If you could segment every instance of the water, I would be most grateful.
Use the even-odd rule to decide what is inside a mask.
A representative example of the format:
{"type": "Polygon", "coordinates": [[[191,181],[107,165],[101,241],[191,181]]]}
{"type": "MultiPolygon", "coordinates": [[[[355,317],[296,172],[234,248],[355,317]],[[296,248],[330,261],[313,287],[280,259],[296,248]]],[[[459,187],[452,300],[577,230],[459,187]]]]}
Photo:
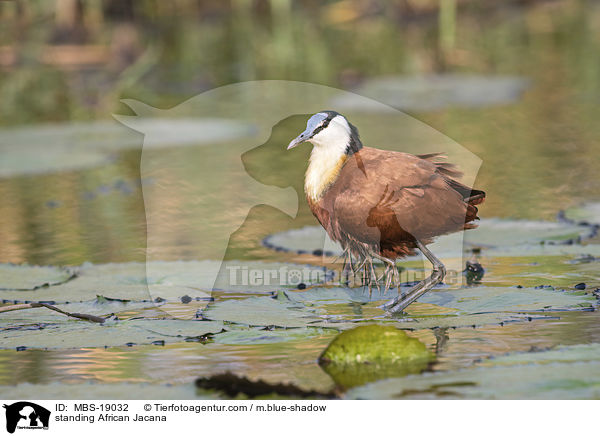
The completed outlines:
{"type": "MultiPolygon", "coordinates": [[[[480,15],[466,14],[458,19],[458,48],[440,65],[430,65],[427,27],[410,26],[403,36],[389,21],[379,20],[365,33],[338,27],[319,31],[310,47],[314,49],[300,69],[261,59],[262,53],[243,57],[234,72],[227,54],[214,53],[215,63],[203,66],[206,77],[214,78],[207,87],[249,78],[282,78],[312,80],[336,86],[348,85],[347,77],[407,73],[447,69],[484,75],[511,74],[530,79],[531,86],[518,101],[507,105],[471,108],[450,108],[427,112],[407,111],[458,142],[484,160],[476,184],[489,194],[481,210],[481,216],[552,220],[560,209],[600,198],[600,126],[597,122],[600,94],[597,80],[600,51],[597,46],[600,15],[597,5],[586,11],[578,2],[559,2],[554,6],[539,6],[514,13],[498,12],[479,24],[480,15]],[[342,45],[355,43],[359,34],[365,47],[379,46],[375,62],[370,62],[363,50],[342,50],[342,45]],[[334,71],[347,71],[346,77],[335,77],[334,71]]],[[[140,183],[140,148],[112,152],[110,162],[92,168],[41,175],[14,176],[0,180],[0,262],[52,265],[78,265],[87,261],[96,263],[144,261],[147,235],[142,188],[168,182],[169,172],[158,173],[140,183]]],[[[98,381],[106,384],[120,381],[189,384],[197,377],[227,371],[275,382],[293,382],[303,387],[327,390],[334,386],[332,380],[317,366],[316,359],[335,333],[326,332],[309,340],[256,345],[234,345],[186,343],[158,346],[50,351],[0,351],[0,384],[98,381]]],[[[598,342],[600,338],[598,312],[561,313],[557,319],[469,329],[427,330],[412,333],[439,354],[432,371],[459,369],[489,356],[551,346],[598,342]]],[[[270,251],[259,242],[273,232],[316,224],[302,196],[295,220],[266,205],[252,210],[240,228],[232,234],[225,257],[231,259],[260,259],[268,261],[315,261],[309,257],[270,251]]],[[[300,194],[308,149],[294,155],[272,154],[269,147],[243,156],[244,165],[260,179],[279,186],[292,186],[300,194]]],[[[171,223],[165,232],[180,236],[161,245],[164,260],[203,258],[210,250],[211,241],[189,241],[201,210],[195,210],[171,223]]],[[[150,77],[177,76],[185,91],[169,89],[161,93],[151,79],[142,80],[130,93],[141,100],[152,89],[162,102],[175,102],[192,95],[198,89],[187,85],[190,76],[185,67],[195,61],[176,57],[172,73],[153,73],[150,77]]],[[[514,285],[514,274],[523,273],[523,259],[499,258],[484,266],[491,284],[514,285]]],[[[162,153],[179,155],[182,161],[193,162],[225,158],[226,146],[207,156],[205,146],[152,150],[159,162],[162,153]]],[[[23,99],[3,122],[36,123],[52,120],[53,106],[32,119],[32,107],[23,99]]],[[[302,130],[303,117],[297,117],[273,133],[273,148],[285,144],[302,130]]],[[[385,125],[384,114],[356,114],[352,121],[360,128],[361,123],[371,126],[369,146],[378,147],[378,123],[385,125]]],[[[232,28],[218,30],[213,26],[203,27],[188,44],[205,44],[201,36],[225,32],[239,45],[247,36],[232,28]]],[[[578,283],[578,269],[560,259],[547,274],[569,277],[568,282],[578,283]]],[[[235,188],[234,182],[229,186],[212,187],[215,208],[220,196],[235,188]]],[[[600,286],[600,278],[593,271],[584,277],[589,287],[600,286]]],[[[75,118],[98,118],[82,105],[75,118]]],[[[305,32],[301,20],[293,19],[293,32],[305,32]]],[[[4,94],[14,76],[3,72],[4,94]]],[[[523,285],[548,284],[536,276],[523,285]]],[[[101,118],[107,116],[111,102],[99,109],[101,118]]],[[[294,43],[280,50],[293,52],[294,43]]],[[[193,164],[183,170],[194,174],[193,164]]],[[[53,79],[66,73],[54,72],[53,79]]]]}

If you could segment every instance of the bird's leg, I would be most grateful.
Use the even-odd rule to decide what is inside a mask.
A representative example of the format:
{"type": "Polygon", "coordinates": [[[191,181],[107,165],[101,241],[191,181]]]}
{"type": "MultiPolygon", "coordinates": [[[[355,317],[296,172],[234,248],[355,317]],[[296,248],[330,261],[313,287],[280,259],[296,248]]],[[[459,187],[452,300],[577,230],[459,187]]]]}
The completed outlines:
{"type": "Polygon", "coordinates": [[[394,260],[387,258],[376,253],[372,252],[372,256],[382,261],[386,264],[386,268],[382,278],[384,277],[386,278],[385,285],[385,292],[390,289],[392,283],[397,281],[399,287],[400,278],[399,280],[399,274],[394,260]]]}
{"type": "Polygon", "coordinates": [[[399,313],[436,285],[444,280],[446,272],[445,267],[441,261],[434,256],[432,252],[427,249],[420,241],[416,241],[416,244],[419,249],[431,263],[433,267],[432,273],[430,276],[413,287],[404,294],[401,294],[393,300],[392,300],[381,307],[391,313],[399,313]]]}
{"type": "Polygon", "coordinates": [[[347,286],[349,285],[349,281],[350,273],[348,269],[350,268],[351,271],[351,256],[348,248],[346,248],[343,253],[342,255],[344,258],[343,265],[340,277],[340,284],[344,284],[347,286]]]}
{"type": "Polygon", "coordinates": [[[366,256],[363,265],[363,286],[367,285],[369,292],[369,296],[371,296],[373,283],[379,288],[379,284],[378,280],[373,263],[372,257],[366,256]]]}

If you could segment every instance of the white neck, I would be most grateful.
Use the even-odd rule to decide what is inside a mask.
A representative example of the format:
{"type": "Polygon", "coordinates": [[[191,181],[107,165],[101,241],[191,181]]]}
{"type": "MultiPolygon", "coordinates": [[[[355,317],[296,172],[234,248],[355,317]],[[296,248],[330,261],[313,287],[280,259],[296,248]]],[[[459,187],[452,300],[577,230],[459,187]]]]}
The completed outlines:
{"type": "Polygon", "coordinates": [[[347,157],[346,153],[346,149],[350,139],[350,129],[345,119],[340,116],[338,116],[331,121],[329,126],[321,131],[310,140],[313,144],[313,149],[311,153],[309,164],[305,177],[305,191],[307,195],[311,200],[316,201],[320,199],[327,189],[336,179],[347,157]]]}

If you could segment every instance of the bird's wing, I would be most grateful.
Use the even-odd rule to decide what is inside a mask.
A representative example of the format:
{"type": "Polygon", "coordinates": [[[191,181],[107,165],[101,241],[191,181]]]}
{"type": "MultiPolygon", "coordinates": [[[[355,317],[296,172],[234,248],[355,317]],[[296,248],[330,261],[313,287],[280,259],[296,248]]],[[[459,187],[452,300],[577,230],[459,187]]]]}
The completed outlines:
{"type": "Polygon", "coordinates": [[[469,205],[463,200],[463,196],[448,183],[448,178],[440,173],[435,163],[410,154],[373,149],[364,149],[354,155],[344,167],[339,176],[332,197],[333,217],[340,231],[350,235],[363,242],[376,244],[410,242],[413,238],[424,240],[464,228],[469,212],[469,205]]]}

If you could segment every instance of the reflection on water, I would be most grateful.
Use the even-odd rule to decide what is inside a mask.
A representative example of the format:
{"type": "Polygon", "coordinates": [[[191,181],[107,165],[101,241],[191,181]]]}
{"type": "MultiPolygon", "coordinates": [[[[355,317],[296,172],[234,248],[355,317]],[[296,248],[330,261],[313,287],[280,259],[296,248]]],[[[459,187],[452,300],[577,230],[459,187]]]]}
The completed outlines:
{"type": "MultiPolygon", "coordinates": [[[[503,106],[448,109],[411,114],[458,142],[484,160],[476,183],[489,193],[480,215],[517,218],[553,219],[559,209],[598,198],[600,191],[600,125],[597,121],[600,98],[598,83],[599,7],[586,10],[577,2],[559,2],[560,14],[543,7],[529,9],[509,19],[488,18],[482,27],[479,16],[459,17],[457,38],[461,47],[442,67],[484,74],[513,74],[531,79],[531,85],[520,101],[503,106]]],[[[94,169],[0,179],[0,262],[65,265],[145,260],[146,224],[142,186],[148,189],[170,183],[169,169],[157,168],[150,179],[140,181],[140,150],[114,151],[108,164],[94,169]]],[[[187,343],[164,346],[56,351],[0,351],[0,383],[63,381],[69,383],[86,380],[189,383],[198,376],[227,371],[275,382],[292,381],[304,387],[327,390],[333,382],[315,363],[334,333],[305,341],[294,341],[255,346],[187,343]]],[[[359,24],[357,28],[310,29],[313,53],[306,53],[304,68],[283,67],[267,59],[245,57],[232,69],[231,53],[210,57],[212,65],[200,62],[215,86],[235,80],[268,77],[315,80],[336,86],[349,85],[348,77],[425,72],[440,67],[427,42],[427,28],[410,27],[404,36],[386,20],[359,24]],[[375,61],[362,57],[376,45],[378,49],[375,61]],[[334,72],[347,70],[348,74],[338,80],[334,72]],[[247,76],[235,77],[232,70],[246,72],[247,76]]],[[[417,331],[412,333],[439,355],[433,370],[458,369],[491,355],[547,347],[600,341],[600,324],[597,312],[560,313],[560,319],[444,331],[417,331]]],[[[292,186],[300,195],[309,147],[290,153],[272,153],[276,147],[283,147],[303,129],[304,117],[293,117],[274,130],[267,147],[240,156],[236,147],[186,147],[152,151],[160,163],[162,155],[177,156],[183,164],[180,171],[197,172],[197,163],[241,159],[239,168],[264,183],[280,187],[292,186]]],[[[558,257],[551,260],[501,258],[487,259],[484,285],[571,285],[585,280],[591,287],[600,285],[595,263],[579,268],[558,257]]],[[[298,217],[292,219],[279,210],[263,205],[253,208],[241,226],[232,234],[225,257],[287,261],[307,258],[271,251],[259,245],[262,238],[274,232],[316,223],[301,195],[298,217]]],[[[212,241],[189,238],[202,220],[202,214],[236,190],[248,174],[239,172],[226,184],[211,186],[200,207],[187,208],[185,191],[170,201],[184,212],[163,230],[177,236],[161,246],[163,259],[195,259],[210,251],[212,241]]],[[[389,141],[386,115],[353,112],[351,120],[361,129],[366,145],[377,147],[389,141]]],[[[218,30],[210,26],[195,33],[183,25],[181,33],[189,32],[182,44],[212,44],[227,32],[235,43],[244,47],[248,36],[233,26],[218,30]]],[[[9,110],[2,109],[4,123],[31,121],[32,106],[23,100],[9,110]]],[[[354,305],[335,309],[370,317],[382,315],[378,308],[354,305]]],[[[174,103],[191,96],[197,88],[191,87],[178,95],[168,85],[162,99],[174,103]]],[[[185,70],[196,70],[195,60],[188,57],[183,65],[177,57],[174,78],[186,80],[185,70]]],[[[163,83],[159,74],[140,84],[133,96],[143,100],[154,82],[163,83]]],[[[63,73],[55,71],[48,78],[48,89],[63,89],[63,73]]],[[[60,119],[52,105],[35,122],[60,119]]],[[[295,33],[305,24],[291,17],[295,33]]],[[[3,72],[9,86],[16,80],[3,72]]],[[[116,97],[107,107],[116,107],[116,97]]],[[[242,10],[236,19],[245,19],[242,10]]]]}

